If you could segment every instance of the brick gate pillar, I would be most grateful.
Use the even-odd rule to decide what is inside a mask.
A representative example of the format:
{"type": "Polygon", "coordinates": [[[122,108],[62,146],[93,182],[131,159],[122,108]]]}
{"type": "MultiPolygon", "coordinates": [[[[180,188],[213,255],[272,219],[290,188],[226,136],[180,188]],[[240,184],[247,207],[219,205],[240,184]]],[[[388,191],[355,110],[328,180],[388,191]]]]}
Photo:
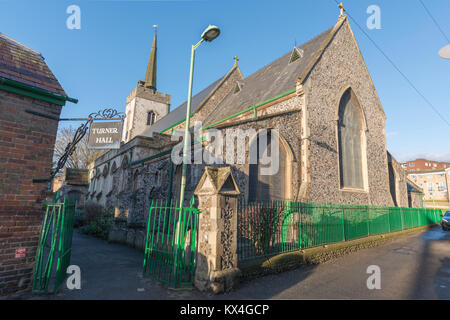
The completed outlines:
{"type": "Polygon", "coordinates": [[[197,288],[202,291],[211,291],[215,293],[219,293],[230,289],[236,285],[239,277],[239,269],[237,269],[237,211],[238,197],[240,193],[237,185],[233,177],[230,167],[215,168],[213,167],[206,167],[202,177],[195,190],[194,194],[198,196],[200,209],[198,228],[198,247],[196,261],[196,267],[194,283],[197,288]]]}

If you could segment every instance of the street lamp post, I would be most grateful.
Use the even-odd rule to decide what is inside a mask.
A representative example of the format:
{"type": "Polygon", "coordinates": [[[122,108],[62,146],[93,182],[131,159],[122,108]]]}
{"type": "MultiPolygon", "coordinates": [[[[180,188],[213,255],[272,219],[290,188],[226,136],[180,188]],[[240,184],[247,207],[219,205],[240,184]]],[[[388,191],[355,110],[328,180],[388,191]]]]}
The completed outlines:
{"type": "Polygon", "coordinates": [[[210,42],[217,38],[220,34],[220,30],[217,26],[213,25],[209,25],[204,31],[201,36],[201,40],[196,44],[192,46],[191,51],[190,72],[189,77],[189,81],[188,94],[185,127],[184,139],[183,156],[182,171],[180,193],[179,207],[180,213],[176,228],[175,241],[175,255],[174,268],[176,268],[177,262],[178,257],[181,216],[183,212],[183,207],[186,183],[186,176],[188,156],[189,156],[188,151],[190,147],[190,137],[189,128],[190,124],[191,102],[192,98],[193,76],[195,56],[195,51],[199,45],[205,41],[210,42]]]}
{"type": "Polygon", "coordinates": [[[194,63],[195,59],[195,51],[198,46],[204,41],[210,42],[219,36],[220,30],[217,26],[209,25],[201,35],[202,39],[196,44],[192,46],[191,53],[190,69],[189,82],[188,95],[186,115],[185,125],[184,142],[183,152],[182,175],[181,179],[180,200],[180,209],[182,209],[184,200],[185,189],[186,183],[186,174],[188,155],[189,143],[190,139],[188,139],[189,135],[190,118],[191,108],[192,93],[193,79],[194,63]]]}

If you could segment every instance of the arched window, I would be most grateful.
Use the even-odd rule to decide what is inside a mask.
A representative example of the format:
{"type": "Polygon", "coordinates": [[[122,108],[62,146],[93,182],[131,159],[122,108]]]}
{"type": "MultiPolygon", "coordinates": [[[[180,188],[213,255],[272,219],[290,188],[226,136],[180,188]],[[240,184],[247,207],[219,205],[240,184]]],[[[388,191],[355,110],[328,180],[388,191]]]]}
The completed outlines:
{"type": "Polygon", "coordinates": [[[364,126],[362,110],[356,97],[353,91],[349,88],[340,99],[338,128],[339,144],[340,182],[341,188],[349,188],[364,189],[363,163],[364,139],[364,126]]]}
{"type": "Polygon", "coordinates": [[[119,174],[120,180],[120,191],[122,191],[126,189],[127,185],[127,181],[128,177],[127,174],[128,162],[128,158],[129,157],[125,156],[122,161],[121,166],[120,165],[121,169],[119,174]]]}
{"type": "Polygon", "coordinates": [[[136,170],[133,177],[133,191],[136,191],[138,189],[139,185],[139,174],[138,170],[136,170]]]}
{"type": "Polygon", "coordinates": [[[147,125],[152,125],[154,124],[156,119],[156,115],[153,111],[149,111],[147,114],[147,125]]]}
{"type": "Polygon", "coordinates": [[[114,160],[111,168],[110,173],[112,176],[117,170],[116,160],[115,162],[114,160]]]}
{"type": "MultiPolygon", "coordinates": [[[[262,200],[286,200],[286,196],[287,192],[286,187],[287,153],[285,146],[281,143],[279,143],[279,152],[278,160],[279,166],[278,171],[274,174],[264,174],[261,169],[263,168],[267,168],[271,165],[261,165],[259,160],[257,164],[250,164],[249,179],[249,201],[262,200]]],[[[268,150],[268,156],[271,157],[271,134],[267,133],[267,140],[265,146],[261,147],[260,144],[260,133],[251,143],[253,146],[249,147],[252,151],[252,147],[257,150],[258,158],[261,158],[261,155],[268,150]]]]}

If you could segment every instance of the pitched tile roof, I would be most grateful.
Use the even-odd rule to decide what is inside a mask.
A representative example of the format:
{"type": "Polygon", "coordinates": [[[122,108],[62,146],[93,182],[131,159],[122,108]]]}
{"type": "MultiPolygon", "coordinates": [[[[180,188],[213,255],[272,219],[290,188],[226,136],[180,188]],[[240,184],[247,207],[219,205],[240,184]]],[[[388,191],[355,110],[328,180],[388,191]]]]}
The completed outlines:
{"type": "Polygon", "coordinates": [[[303,53],[303,57],[289,64],[292,51],[252,74],[242,82],[242,88],[238,93],[231,92],[222,100],[204,121],[204,125],[210,125],[227,117],[259,103],[284,93],[295,88],[296,79],[304,74],[317,57],[324,44],[336,29],[336,25],[313,39],[296,48],[303,53]]]}
{"type": "MultiPolygon", "coordinates": [[[[295,88],[296,81],[300,76],[305,77],[319,57],[325,46],[343,23],[344,19],[340,19],[337,24],[316,37],[297,48],[304,55],[300,58],[289,64],[292,51],[259,70],[240,82],[241,90],[235,94],[233,89],[215,108],[203,121],[203,126],[210,125],[227,117],[259,103],[284,93],[295,88]]],[[[165,116],[144,132],[142,135],[147,136],[151,136],[153,132],[160,132],[185,119],[186,113],[186,101],[184,103],[165,116]]],[[[193,114],[196,110],[226,76],[224,76],[193,97],[191,110],[193,114]]]]}
{"type": "Polygon", "coordinates": [[[60,84],[48,67],[40,53],[0,33],[0,77],[15,81],[27,85],[44,90],[57,95],[67,96],[60,84]]]}
{"type": "MultiPolygon", "coordinates": [[[[145,131],[140,135],[147,136],[152,136],[153,132],[159,133],[164,130],[185,119],[186,117],[187,101],[186,101],[166,115],[145,131]]],[[[192,97],[191,106],[191,114],[195,112],[197,108],[210,94],[217,87],[224,77],[222,77],[214,82],[206,88],[201,91],[192,97]]]]}

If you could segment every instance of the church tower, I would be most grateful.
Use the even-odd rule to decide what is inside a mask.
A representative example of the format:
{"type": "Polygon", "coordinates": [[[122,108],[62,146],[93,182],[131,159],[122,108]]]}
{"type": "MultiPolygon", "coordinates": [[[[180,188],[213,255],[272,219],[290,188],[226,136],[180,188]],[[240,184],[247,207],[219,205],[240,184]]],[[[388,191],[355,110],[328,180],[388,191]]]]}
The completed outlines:
{"type": "Polygon", "coordinates": [[[137,86],[129,95],[126,102],[126,116],[124,124],[122,140],[126,143],[135,137],[141,134],[149,127],[166,115],[169,111],[171,96],[168,94],[163,95],[162,93],[157,91],[156,83],[157,51],[157,38],[156,25],[155,28],[155,32],[149,60],[145,76],[145,80],[139,80],[137,86]]]}

